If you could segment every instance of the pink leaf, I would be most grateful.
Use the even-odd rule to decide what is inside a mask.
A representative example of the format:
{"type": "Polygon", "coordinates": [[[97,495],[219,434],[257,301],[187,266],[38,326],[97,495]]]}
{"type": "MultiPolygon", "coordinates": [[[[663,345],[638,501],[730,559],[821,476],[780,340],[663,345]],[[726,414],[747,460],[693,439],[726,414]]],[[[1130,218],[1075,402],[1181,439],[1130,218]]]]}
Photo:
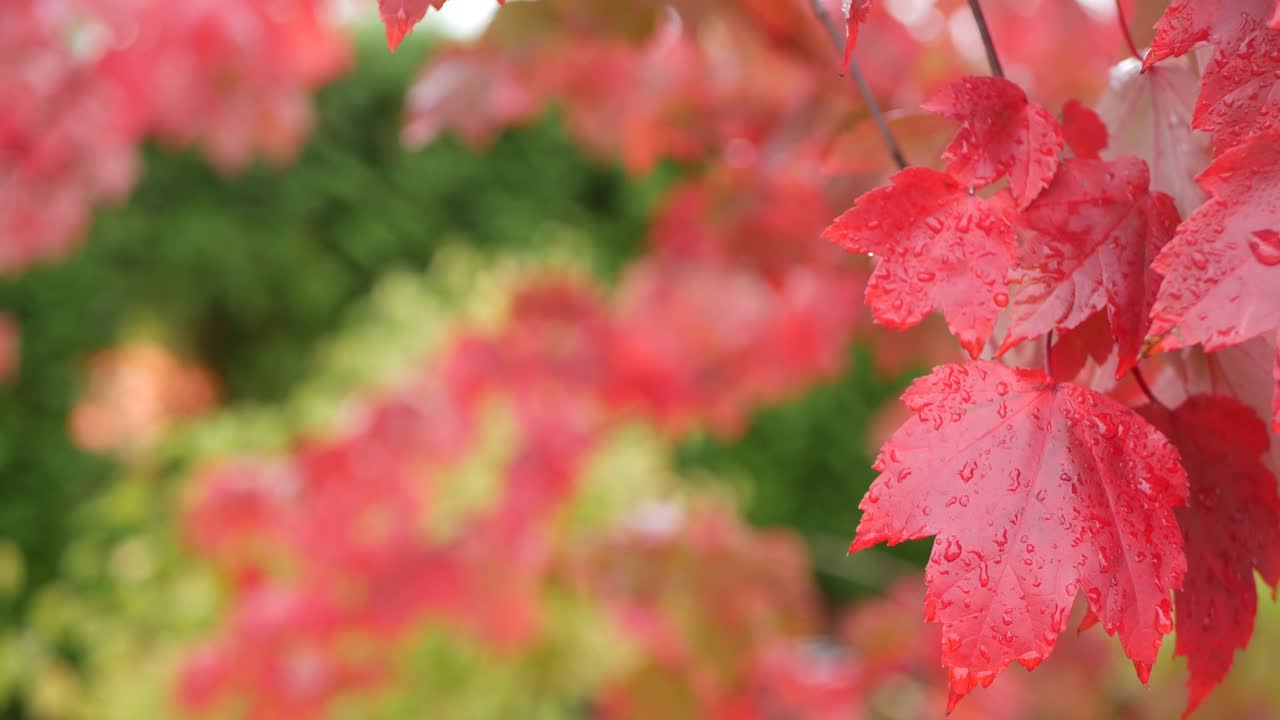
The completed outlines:
{"type": "Polygon", "coordinates": [[[1210,135],[1192,128],[1193,111],[1199,91],[1199,77],[1180,64],[1172,63],[1153,67],[1142,73],[1139,61],[1131,59],[1118,64],[1111,70],[1110,87],[1097,106],[1097,111],[1109,129],[1110,147],[1100,155],[1107,160],[1125,155],[1134,155],[1146,161],[1151,172],[1152,189],[1172,195],[1183,217],[1204,202],[1206,196],[1194,178],[1208,163],[1210,135]]]}

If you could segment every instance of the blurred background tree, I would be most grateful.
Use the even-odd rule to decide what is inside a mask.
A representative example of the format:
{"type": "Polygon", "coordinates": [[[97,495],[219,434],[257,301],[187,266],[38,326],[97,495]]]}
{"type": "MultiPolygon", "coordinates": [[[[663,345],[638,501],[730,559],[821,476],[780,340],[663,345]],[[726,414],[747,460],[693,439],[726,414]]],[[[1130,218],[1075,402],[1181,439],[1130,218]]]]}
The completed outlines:
{"type": "MultiPolygon", "coordinates": [[[[149,146],[142,181],[127,203],[99,212],[83,248],[69,258],[0,281],[0,305],[21,322],[20,376],[0,390],[0,526],[14,577],[4,591],[7,622],[12,629],[31,624],[42,590],[63,589],[76,551],[138,528],[103,529],[99,508],[116,495],[131,463],[156,463],[154,449],[131,454],[94,435],[96,426],[75,423],[112,348],[141,343],[177,352],[205,371],[213,398],[192,410],[197,416],[219,406],[242,407],[279,403],[317,372],[318,349],[337,333],[363,320],[358,309],[387,274],[426,269],[440,246],[462,244],[490,257],[552,246],[577,248],[577,257],[606,282],[641,252],[657,202],[675,177],[669,167],[638,177],[586,157],[565,134],[554,112],[528,128],[504,132],[489,150],[479,154],[446,137],[420,151],[406,151],[399,142],[404,91],[434,39],[415,35],[396,55],[387,54],[379,35],[361,35],[355,69],[317,94],[317,126],[295,162],[284,166],[256,165],[240,175],[225,176],[197,154],[149,146]]],[[[872,478],[867,448],[850,441],[900,386],[876,374],[863,348],[840,380],[757,419],[735,442],[695,436],[678,452],[689,477],[728,473],[757,523],[798,528],[830,559],[833,543],[851,530],[850,499],[858,497],[872,478]]],[[[879,589],[879,581],[863,577],[855,582],[828,563],[822,582],[839,597],[879,589]]],[[[172,478],[191,466],[192,458],[176,451],[160,454],[172,478]]],[[[53,648],[75,667],[83,658],[82,637],[53,648]]],[[[7,717],[27,717],[30,710],[21,692],[7,700],[7,717]]],[[[141,369],[145,382],[163,383],[167,365],[141,369]]],[[[99,423],[121,432],[121,402],[99,423]]],[[[157,412],[155,432],[168,434],[175,413],[157,412]]],[[[117,400],[144,404],[135,382],[117,400]]],[[[149,523],[164,506],[148,503],[149,523]]],[[[136,352],[121,363],[140,362],[136,352]]]]}
{"type": "MultiPolygon", "coordinates": [[[[316,93],[314,127],[290,163],[256,162],[227,175],[223,155],[166,137],[145,146],[142,177],[127,200],[98,211],[77,252],[0,279],[0,604],[0,717],[110,720],[195,715],[266,718],[719,718],[738,720],[935,717],[946,698],[934,631],[917,614],[926,542],[845,557],[872,461],[907,381],[948,353],[934,325],[908,336],[873,332],[851,312],[857,292],[812,298],[814,276],[789,273],[816,264],[847,292],[861,267],[822,255],[811,227],[829,220],[828,194],[841,198],[876,178],[889,161],[845,81],[808,72],[832,50],[787,22],[731,44],[712,30],[702,40],[732,58],[712,78],[734,102],[710,109],[681,72],[686,51],[635,13],[590,17],[600,38],[547,64],[468,65],[476,57],[419,32],[389,55],[380,32],[359,34],[352,67],[316,93]],[[557,97],[508,129],[483,117],[439,118],[420,89],[459,67],[463,100],[479,104],[521,72],[544,72],[557,97]],[[636,387],[667,371],[693,399],[631,395],[593,376],[592,336],[618,316],[635,325],[641,346],[621,361],[636,387]],[[325,544],[352,526],[378,540],[399,509],[433,541],[380,576],[377,551],[325,544]],[[386,603],[353,620],[298,587],[342,585],[346,562],[369,565],[386,603]],[[810,121],[841,138],[820,161],[807,133],[782,133],[778,148],[698,134],[751,135],[784,117],[810,121]],[[660,353],[670,338],[707,350],[707,366],[671,368],[660,353]],[[767,327],[742,349],[713,331],[743,318],[767,327]],[[403,434],[440,442],[461,457],[422,457],[395,444],[403,434]],[[792,154],[836,173],[833,193],[787,163],[792,154]],[[644,411],[596,426],[598,406],[640,404],[644,411]],[[645,38],[644,66],[618,47],[617,39],[645,38]],[[432,419],[462,407],[478,417],[440,429],[432,419]],[[580,85],[575,79],[607,71],[636,83],[580,85]],[[612,113],[636,96],[638,120],[623,126],[612,113]],[[375,512],[368,528],[345,511],[367,501],[375,512]],[[404,569],[438,568],[444,590],[404,569]],[[475,404],[439,400],[452,392],[484,396],[475,404]],[[545,496],[501,488],[513,477],[545,496]],[[812,336],[836,336],[834,360],[812,336]],[[441,561],[459,547],[472,566],[441,561]],[[734,63],[766,69],[768,83],[734,63]],[[759,158],[770,172],[743,172],[759,158]]],[[[1091,636],[1070,642],[1031,679],[1021,674],[957,710],[959,718],[1160,718],[1181,710],[1180,674],[1168,661],[1145,696],[1106,644],[1091,636]]],[[[926,54],[900,21],[877,9],[870,47],[890,59],[869,72],[876,93],[904,105],[955,69],[965,41],[948,36],[926,54]]],[[[1204,712],[1274,718],[1265,678],[1280,618],[1270,611],[1241,670],[1204,712]]],[[[1071,0],[1043,4],[1062,21],[1020,42],[1012,73],[1060,56],[1096,22],[1071,0]]],[[[549,32],[536,13],[574,6],[567,0],[511,10],[490,42],[517,59],[531,47],[512,31],[549,32]]],[[[1047,98],[1094,91],[1080,79],[1111,62],[1102,51],[1037,88],[1047,98]]],[[[908,113],[891,118],[912,150],[938,144],[939,127],[908,113]]],[[[1004,2],[994,21],[1016,29],[1026,7],[1004,2]]],[[[723,3],[771,19],[761,3],[723,3]]]]}

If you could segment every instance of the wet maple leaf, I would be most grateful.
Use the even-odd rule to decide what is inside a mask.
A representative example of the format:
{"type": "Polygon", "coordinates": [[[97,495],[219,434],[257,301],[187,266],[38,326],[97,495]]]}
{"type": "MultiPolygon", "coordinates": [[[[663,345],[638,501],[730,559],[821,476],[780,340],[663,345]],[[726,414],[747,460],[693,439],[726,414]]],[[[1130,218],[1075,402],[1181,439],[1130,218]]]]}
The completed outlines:
{"type": "Polygon", "coordinates": [[[964,184],[983,186],[1009,175],[1013,196],[1019,207],[1025,207],[1049,184],[1058,166],[1058,153],[1064,144],[1062,132],[1053,116],[1043,107],[1030,101],[1018,85],[1002,78],[988,77],[964,77],[944,87],[923,105],[923,109],[950,118],[962,125],[944,152],[948,172],[964,184]]]}
{"type": "Polygon", "coordinates": [[[1276,125],[1280,110],[1280,32],[1266,27],[1263,18],[1246,15],[1240,22],[1239,41],[1218,49],[1204,68],[1200,92],[1195,108],[1194,127],[1212,132],[1215,152],[1219,153],[1242,142],[1247,137],[1276,125]]]}
{"type": "Polygon", "coordinates": [[[899,330],[918,324],[936,308],[941,308],[950,330],[974,358],[992,333],[997,316],[1008,303],[1007,273],[1016,253],[1016,239],[1003,201],[971,195],[967,188],[946,174],[932,169],[915,167],[894,174],[891,183],[863,195],[822,234],[849,252],[874,254],[881,257],[867,285],[866,300],[877,323],[899,330]]]}
{"type": "Polygon", "coordinates": [[[1226,44],[1239,35],[1241,14],[1263,18],[1276,7],[1272,0],[1172,0],[1155,26],[1155,32],[1150,49],[1144,61],[1144,68],[1149,68],[1156,63],[1167,58],[1183,55],[1200,44],[1207,42],[1226,44]]]}
{"type": "Polygon", "coordinates": [[[880,473],[859,506],[864,513],[850,550],[936,536],[927,572],[926,618],[943,625],[943,664],[950,669],[950,707],[977,685],[987,685],[1014,660],[1031,669],[1052,651],[1077,594],[1084,594],[1090,611],[1121,644],[1145,683],[1164,636],[1172,630],[1170,591],[1180,586],[1187,565],[1173,508],[1187,501],[1187,480],[1175,449],[1146,419],[1110,398],[1078,386],[1057,383],[1045,373],[982,361],[959,365],[945,365],[913,383],[902,399],[915,415],[883,446],[875,467],[880,473]]]}
{"type": "Polygon", "coordinates": [[[852,54],[858,38],[859,27],[868,20],[871,10],[871,0],[842,0],[842,7],[846,23],[846,39],[844,49],[843,67],[847,68],[852,58],[852,54]]]}
{"type": "Polygon", "coordinates": [[[1257,603],[1254,569],[1274,588],[1280,577],[1280,506],[1274,477],[1260,459],[1270,444],[1266,428],[1251,408],[1227,396],[1194,396],[1173,411],[1149,407],[1143,412],[1178,448],[1190,482],[1190,505],[1176,511],[1182,532],[1188,568],[1183,589],[1175,593],[1176,655],[1187,657],[1190,674],[1188,716],[1228,673],[1236,650],[1245,648],[1252,636],[1257,603]]]}
{"type": "Polygon", "coordinates": [[[1067,144],[1078,158],[1096,159],[1101,151],[1107,147],[1109,141],[1107,128],[1098,114],[1078,100],[1072,99],[1064,105],[1063,112],[1062,131],[1067,144]]]}
{"type": "Polygon", "coordinates": [[[1161,278],[1149,268],[1152,259],[1172,237],[1180,219],[1173,201],[1167,194],[1149,192],[1149,170],[1141,159],[1129,157],[1112,162],[1078,159],[1065,161],[1052,183],[1021,215],[1021,224],[1031,232],[1014,278],[1019,286],[1014,298],[1011,327],[1000,351],[1033,337],[1076,327],[1105,307],[1120,355],[1117,376],[1134,366],[1146,334],[1148,318],[1161,278]]]}
{"type": "Polygon", "coordinates": [[[1110,145],[1100,156],[1109,160],[1125,155],[1134,155],[1146,161],[1151,171],[1152,188],[1173,196],[1183,216],[1203,203],[1206,196],[1194,179],[1209,161],[1210,135],[1192,128],[1193,111],[1199,91],[1199,77],[1184,66],[1172,63],[1142,70],[1139,60],[1129,59],[1116,65],[1111,71],[1110,88],[1097,105],[1098,114],[1108,126],[1110,145]]]}
{"type": "Polygon", "coordinates": [[[1151,336],[1158,340],[1160,349],[1172,349],[1202,343],[1208,351],[1238,343],[1280,327],[1280,216],[1277,194],[1280,186],[1280,127],[1255,137],[1219,156],[1197,180],[1212,198],[1184,220],[1172,241],[1162,250],[1152,267],[1164,277],[1152,314],[1151,336]]]}

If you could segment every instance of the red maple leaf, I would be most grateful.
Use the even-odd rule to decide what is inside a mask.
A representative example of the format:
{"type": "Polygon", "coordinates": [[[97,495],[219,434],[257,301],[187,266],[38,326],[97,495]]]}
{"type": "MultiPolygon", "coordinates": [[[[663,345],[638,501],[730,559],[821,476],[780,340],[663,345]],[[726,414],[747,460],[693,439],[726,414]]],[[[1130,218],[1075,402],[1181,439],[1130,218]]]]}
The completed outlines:
{"type": "Polygon", "coordinates": [[[844,63],[843,67],[847,68],[851,60],[853,51],[857,41],[859,28],[861,24],[866,22],[871,11],[871,0],[842,0],[842,7],[846,21],[846,39],[844,49],[844,63]]]}
{"type": "Polygon", "coordinates": [[[1173,201],[1167,194],[1149,192],[1149,173],[1144,161],[1128,156],[1113,162],[1077,159],[1065,161],[1050,187],[1021,214],[1021,224],[1031,232],[1015,275],[1017,283],[1010,330],[1001,350],[1055,329],[1064,330],[1076,327],[1105,306],[1120,354],[1117,376],[1126,372],[1135,364],[1145,336],[1149,314],[1162,278],[1148,268],[1152,260],[1173,235],[1180,219],[1173,201]]]}
{"type": "Polygon", "coordinates": [[[1247,137],[1277,125],[1276,117],[1280,112],[1280,32],[1266,27],[1262,17],[1245,16],[1240,22],[1239,41],[1219,49],[1204,68],[1200,92],[1195,108],[1194,124],[1196,128],[1214,133],[1214,150],[1219,153],[1241,142],[1247,137]]]}
{"type": "Polygon", "coordinates": [[[1231,345],[1280,327],[1280,215],[1280,127],[1254,137],[1219,156],[1197,180],[1212,198],[1189,216],[1152,265],[1165,278],[1154,306],[1150,333],[1164,350],[1203,343],[1208,351],[1231,345]]]}
{"type": "Polygon", "coordinates": [[[1172,412],[1149,407],[1143,412],[1177,447],[1190,482],[1190,505],[1176,511],[1182,531],[1187,559],[1187,572],[1183,589],[1175,593],[1176,654],[1188,658],[1190,695],[1186,714],[1190,714],[1230,670],[1235,650],[1245,648],[1252,636],[1257,603],[1254,568],[1273,588],[1280,579],[1280,507],[1274,475],[1260,461],[1270,442],[1265,428],[1252,409],[1227,396],[1193,396],[1172,412]]]}
{"type": "Polygon", "coordinates": [[[881,473],[859,505],[864,512],[850,551],[936,535],[927,575],[926,617],[943,625],[943,664],[950,669],[951,707],[977,685],[989,685],[1013,660],[1032,668],[1051,652],[1077,594],[1084,593],[1091,616],[1100,619],[1108,634],[1116,634],[1145,683],[1164,635],[1172,630],[1170,591],[1180,586],[1186,565],[1173,507],[1187,502],[1187,480],[1174,447],[1141,416],[1106,396],[1069,384],[1059,384],[1046,374],[983,361],[960,365],[945,365],[913,383],[902,399],[915,415],[882,448],[875,467],[881,473]]]}
{"type": "Polygon", "coordinates": [[[1144,69],[1166,58],[1184,54],[1202,43],[1227,44],[1240,33],[1240,16],[1244,14],[1263,18],[1274,6],[1271,0],[1172,0],[1155,26],[1155,32],[1150,49],[1144,61],[1144,69]]]}
{"type": "Polygon", "coordinates": [[[1063,112],[1062,131],[1067,144],[1078,158],[1096,159],[1101,151],[1107,147],[1109,141],[1107,128],[1098,114],[1075,98],[1064,104],[1063,112]]]}
{"type": "Polygon", "coordinates": [[[1008,174],[1014,198],[1020,207],[1025,207],[1049,184],[1058,166],[1058,153],[1064,144],[1062,132],[1053,116],[1040,105],[1029,101],[1025,93],[1018,85],[1002,78],[990,77],[964,77],[944,87],[923,105],[923,109],[950,118],[962,125],[944,152],[948,172],[961,182],[972,186],[985,186],[1008,174]]]}
{"type": "Polygon", "coordinates": [[[891,183],[863,195],[823,233],[823,237],[854,253],[873,253],[881,258],[867,285],[866,300],[877,323],[900,330],[917,324],[936,308],[940,307],[952,332],[975,358],[993,331],[996,317],[1008,303],[1006,274],[1013,261],[1016,248],[1015,236],[1002,201],[969,194],[968,189],[946,174],[929,168],[913,167],[893,175],[891,183]]]}

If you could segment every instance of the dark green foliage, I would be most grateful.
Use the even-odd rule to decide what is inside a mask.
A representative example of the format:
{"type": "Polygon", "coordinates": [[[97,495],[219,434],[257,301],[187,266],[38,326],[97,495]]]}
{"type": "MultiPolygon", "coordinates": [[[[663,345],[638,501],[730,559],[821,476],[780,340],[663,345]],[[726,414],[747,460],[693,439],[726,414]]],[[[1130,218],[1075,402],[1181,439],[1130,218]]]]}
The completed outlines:
{"type": "MultiPolygon", "coordinates": [[[[823,590],[838,598],[880,589],[892,578],[868,575],[867,566],[858,567],[843,556],[858,522],[857,505],[877,473],[870,468],[874,458],[864,442],[868,428],[882,404],[896,401],[913,375],[909,374],[890,382],[876,374],[867,347],[852,350],[844,376],[814,388],[795,401],[759,412],[744,435],[728,442],[700,436],[683,444],[678,460],[687,469],[706,469],[718,476],[728,475],[742,480],[747,517],[755,524],[771,527],[789,527],[801,532],[809,545],[823,590]]],[[[895,556],[918,564],[927,558],[927,547],[917,543],[893,549],[895,556]]]]}

